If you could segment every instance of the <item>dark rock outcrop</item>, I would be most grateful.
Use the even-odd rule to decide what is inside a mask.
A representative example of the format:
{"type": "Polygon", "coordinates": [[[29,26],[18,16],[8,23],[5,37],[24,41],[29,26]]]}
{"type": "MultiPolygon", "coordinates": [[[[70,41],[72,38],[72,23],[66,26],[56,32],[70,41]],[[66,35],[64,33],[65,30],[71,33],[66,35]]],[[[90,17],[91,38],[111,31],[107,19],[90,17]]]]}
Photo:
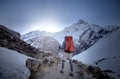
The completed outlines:
{"type": "Polygon", "coordinates": [[[26,61],[26,65],[30,71],[30,70],[31,74],[30,76],[29,79],[38,79],[38,76],[41,75],[42,78],[46,73],[45,72],[50,67],[54,65],[58,65],[58,62],[60,62],[61,61],[59,57],[56,57],[53,54],[50,54],[50,53],[42,53],[42,55],[36,59],[27,59],[27,61],[26,61]],[[42,75],[41,74],[42,74],[42,75]]]}
{"type": "Polygon", "coordinates": [[[74,63],[77,64],[78,70],[76,72],[78,75],[80,79],[115,79],[107,74],[109,73],[107,73],[103,70],[102,70],[98,67],[84,64],[82,62],[78,62],[74,60],[74,63]]]}
{"type": "Polygon", "coordinates": [[[38,52],[40,51],[34,47],[33,47],[29,44],[28,44],[22,40],[20,38],[20,34],[14,31],[10,30],[4,26],[0,25],[0,46],[2,47],[6,47],[6,48],[14,50],[27,55],[33,57],[35,57],[41,53],[42,52],[38,52]]]}
{"type": "Polygon", "coordinates": [[[93,78],[96,79],[115,79],[111,77],[107,74],[108,73],[103,72],[99,67],[89,66],[87,69],[88,73],[91,73],[93,78]]]}
{"type": "Polygon", "coordinates": [[[30,71],[31,75],[30,74],[29,79],[33,79],[36,78],[36,77],[40,71],[40,67],[42,66],[42,62],[35,60],[31,59],[27,59],[26,64],[26,65],[30,71]]]}
{"type": "Polygon", "coordinates": [[[17,32],[9,29],[2,25],[0,25],[0,34],[3,34],[4,32],[8,32],[10,35],[16,37],[21,38],[21,35],[17,32]]]}

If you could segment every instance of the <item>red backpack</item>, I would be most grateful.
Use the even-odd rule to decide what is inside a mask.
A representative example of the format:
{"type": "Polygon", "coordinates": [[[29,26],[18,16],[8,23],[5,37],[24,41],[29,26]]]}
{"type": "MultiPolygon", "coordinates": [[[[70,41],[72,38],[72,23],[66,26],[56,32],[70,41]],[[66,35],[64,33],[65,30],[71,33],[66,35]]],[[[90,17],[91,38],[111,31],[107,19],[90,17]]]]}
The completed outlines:
{"type": "Polygon", "coordinates": [[[75,48],[73,40],[73,37],[71,36],[66,36],[65,43],[65,52],[71,53],[75,52],[75,48]]]}

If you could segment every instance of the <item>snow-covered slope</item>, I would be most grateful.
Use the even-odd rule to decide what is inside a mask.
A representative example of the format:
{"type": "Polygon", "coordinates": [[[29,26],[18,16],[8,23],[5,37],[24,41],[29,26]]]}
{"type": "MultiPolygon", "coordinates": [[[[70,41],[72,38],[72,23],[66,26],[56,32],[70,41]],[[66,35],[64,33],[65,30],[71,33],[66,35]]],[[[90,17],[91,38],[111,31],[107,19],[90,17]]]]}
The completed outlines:
{"type": "Polygon", "coordinates": [[[36,37],[31,39],[27,41],[26,42],[35,47],[41,51],[50,51],[55,54],[58,54],[59,48],[60,45],[58,41],[53,38],[49,36],[43,36],[41,37],[36,37]]]}
{"type": "Polygon", "coordinates": [[[19,53],[15,51],[10,50],[5,48],[0,47],[0,79],[28,79],[28,78],[30,74],[29,70],[28,69],[25,65],[27,58],[29,58],[29,57],[19,53]]]}
{"type": "Polygon", "coordinates": [[[77,23],[75,23],[72,25],[68,27],[67,27],[63,30],[56,33],[48,33],[44,32],[36,31],[31,32],[24,35],[22,35],[22,39],[33,46],[39,48],[42,46],[42,42],[38,42],[44,38],[44,37],[49,36],[55,39],[56,39],[61,45],[63,41],[65,36],[68,35],[72,35],[74,39],[74,41],[76,45],[77,51],[78,49],[77,53],[81,52],[78,50],[80,46],[80,44],[83,45],[84,48],[86,49],[90,47],[92,45],[100,38],[104,35],[102,34],[101,33],[106,30],[101,27],[97,25],[89,23],[85,21],[80,19],[77,23]],[[35,42],[37,44],[32,44],[35,42]],[[101,32],[99,31],[104,30],[101,32]]]}
{"type": "Polygon", "coordinates": [[[47,32],[43,31],[40,31],[36,30],[38,31],[33,31],[24,35],[22,35],[22,39],[29,44],[38,49],[41,51],[49,51],[55,53],[53,54],[57,54],[58,53],[58,49],[60,45],[58,41],[52,37],[51,38],[52,34],[52,33],[47,32]]]}
{"type": "Polygon", "coordinates": [[[97,42],[91,47],[85,51],[80,54],[73,57],[73,59],[75,59],[83,62],[84,63],[94,65],[96,65],[100,67],[104,70],[111,70],[115,73],[111,74],[112,75],[116,77],[115,79],[120,79],[120,68],[119,70],[120,66],[120,28],[117,28],[119,29],[113,31],[112,34],[107,37],[105,37],[101,39],[97,42]]]}
{"type": "Polygon", "coordinates": [[[65,36],[67,36],[67,35],[72,35],[76,44],[78,44],[79,36],[81,36],[83,34],[83,32],[85,32],[86,31],[87,35],[89,35],[89,33],[87,33],[87,31],[91,30],[90,31],[93,30],[96,34],[99,30],[102,29],[102,27],[90,23],[87,23],[86,21],[80,19],[78,22],[73,24],[74,24],[68,27],[67,27],[65,29],[59,32],[57,32],[57,33],[53,34],[53,37],[56,39],[61,43],[63,42],[65,36]],[[88,30],[86,31],[86,30],[88,30]]]}
{"type": "Polygon", "coordinates": [[[45,36],[49,36],[53,33],[46,32],[44,31],[40,31],[36,30],[37,31],[33,31],[28,33],[24,35],[22,35],[22,39],[25,41],[29,41],[27,40],[37,37],[41,38],[45,36]]]}

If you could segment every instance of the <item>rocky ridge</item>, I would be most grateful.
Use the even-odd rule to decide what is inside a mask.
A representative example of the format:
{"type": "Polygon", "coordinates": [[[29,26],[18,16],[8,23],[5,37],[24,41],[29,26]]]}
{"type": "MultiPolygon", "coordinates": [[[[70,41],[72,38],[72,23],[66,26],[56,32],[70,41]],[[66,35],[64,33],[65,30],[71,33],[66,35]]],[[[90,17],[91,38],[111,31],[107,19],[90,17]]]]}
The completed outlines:
{"type": "Polygon", "coordinates": [[[10,30],[4,26],[2,25],[0,25],[0,46],[3,47],[13,50],[17,51],[24,54],[32,57],[35,57],[40,53],[42,52],[38,51],[38,48],[37,50],[34,46],[33,48],[30,44],[28,44],[25,42],[20,38],[20,34],[14,31],[10,30]]]}

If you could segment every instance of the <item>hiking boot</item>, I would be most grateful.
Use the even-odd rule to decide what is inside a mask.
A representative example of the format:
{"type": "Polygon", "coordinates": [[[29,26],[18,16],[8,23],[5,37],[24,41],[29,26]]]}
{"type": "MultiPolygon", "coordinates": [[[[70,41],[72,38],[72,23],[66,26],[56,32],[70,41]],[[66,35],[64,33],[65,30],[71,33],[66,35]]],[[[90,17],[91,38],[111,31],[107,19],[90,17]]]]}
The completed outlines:
{"type": "Polygon", "coordinates": [[[74,73],[72,72],[71,71],[69,75],[72,77],[74,77],[74,73]]]}
{"type": "Polygon", "coordinates": [[[65,72],[63,70],[59,70],[61,71],[59,72],[63,74],[65,72]]]}

